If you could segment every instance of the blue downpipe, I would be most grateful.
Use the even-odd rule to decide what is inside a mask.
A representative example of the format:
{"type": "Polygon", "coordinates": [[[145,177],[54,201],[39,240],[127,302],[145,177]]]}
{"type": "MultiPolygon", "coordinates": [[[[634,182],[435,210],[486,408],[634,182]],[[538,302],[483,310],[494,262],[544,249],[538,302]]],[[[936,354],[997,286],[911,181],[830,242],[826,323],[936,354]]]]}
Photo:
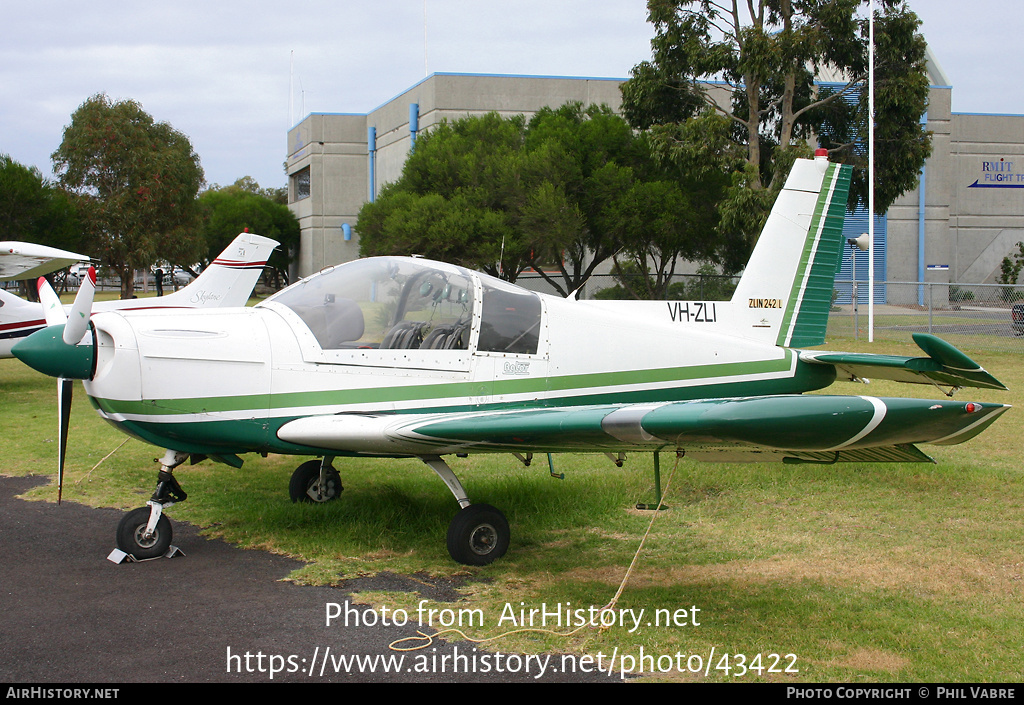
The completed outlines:
{"type": "Polygon", "coordinates": [[[376,145],[376,128],[372,126],[368,128],[367,134],[368,150],[369,169],[368,200],[371,202],[375,201],[375,167],[376,145]]]}
{"type": "Polygon", "coordinates": [[[414,152],[415,148],[416,137],[418,132],[418,116],[419,108],[418,103],[411,103],[409,111],[409,124],[411,144],[410,145],[410,153],[414,152]]]}

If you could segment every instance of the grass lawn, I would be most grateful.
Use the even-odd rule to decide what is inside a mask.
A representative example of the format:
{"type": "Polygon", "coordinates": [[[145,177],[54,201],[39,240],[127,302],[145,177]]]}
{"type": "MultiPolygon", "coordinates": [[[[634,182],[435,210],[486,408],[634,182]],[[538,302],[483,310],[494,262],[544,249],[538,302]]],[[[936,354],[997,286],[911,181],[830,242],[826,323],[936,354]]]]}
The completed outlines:
{"type": "MultiPolygon", "coordinates": [[[[619,656],[613,669],[641,670],[652,680],[803,681],[1020,681],[1024,670],[1024,472],[1021,467],[1021,411],[1015,408],[974,441],[951,447],[923,446],[938,464],[726,465],[696,463],[662,455],[662,482],[672,481],[646,544],[616,607],[625,612],[626,624],[603,630],[583,628],[568,636],[528,632],[509,635],[482,647],[507,653],[564,653],[619,656]],[[630,620],[643,609],[639,628],[630,620]],[[642,653],[653,659],[631,664],[642,653]]],[[[512,630],[522,609],[575,610],[608,604],[620,586],[653,513],[635,510],[636,501],[652,501],[652,456],[634,453],[620,469],[603,455],[555,456],[555,469],[565,480],[551,478],[543,455],[527,469],[511,456],[475,456],[450,462],[474,500],[502,508],[512,525],[513,543],[505,559],[479,570],[453,564],[443,544],[448,523],[458,507],[428,467],[415,460],[337,460],[346,489],[340,500],[324,506],[296,506],[287,499],[287,480],[300,458],[249,456],[240,471],[210,462],[180,468],[176,474],[191,498],[169,510],[172,520],[191,522],[235,544],[294,556],[308,562],[292,579],[317,585],[385,571],[461,584],[458,603],[432,603],[435,629],[460,620],[468,637],[485,638],[512,630]]],[[[143,505],[153,490],[160,450],[126,438],[95,415],[78,384],[68,454],[64,501],[127,509],[143,505]]],[[[6,404],[7,431],[0,439],[0,473],[56,475],[55,383],[14,360],[0,360],[0,393],[6,404]]],[[[1012,391],[960,391],[958,399],[1022,404],[1024,375],[1019,354],[967,351],[1012,391]]],[[[877,382],[866,386],[838,382],[830,393],[942,398],[935,387],[877,382]]],[[[834,339],[826,349],[919,355],[911,344],[834,339]]],[[[358,595],[366,603],[406,611],[415,623],[420,594],[377,592],[358,595]]],[[[55,483],[29,492],[28,499],[56,501],[55,483]]]]}

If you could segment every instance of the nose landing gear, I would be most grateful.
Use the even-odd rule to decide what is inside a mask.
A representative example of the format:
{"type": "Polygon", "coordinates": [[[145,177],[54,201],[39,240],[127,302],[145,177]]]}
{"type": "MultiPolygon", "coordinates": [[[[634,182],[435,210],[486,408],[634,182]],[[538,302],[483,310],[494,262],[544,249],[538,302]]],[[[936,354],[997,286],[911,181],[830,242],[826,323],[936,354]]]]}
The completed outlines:
{"type": "Polygon", "coordinates": [[[182,463],[189,457],[187,453],[181,453],[168,450],[160,461],[161,467],[158,476],[156,490],[146,506],[135,509],[126,514],[119,523],[116,534],[117,548],[135,560],[147,560],[167,554],[170,549],[173,532],[170,522],[163,513],[163,509],[173,504],[187,499],[187,495],[172,474],[173,469],[182,463]]]}

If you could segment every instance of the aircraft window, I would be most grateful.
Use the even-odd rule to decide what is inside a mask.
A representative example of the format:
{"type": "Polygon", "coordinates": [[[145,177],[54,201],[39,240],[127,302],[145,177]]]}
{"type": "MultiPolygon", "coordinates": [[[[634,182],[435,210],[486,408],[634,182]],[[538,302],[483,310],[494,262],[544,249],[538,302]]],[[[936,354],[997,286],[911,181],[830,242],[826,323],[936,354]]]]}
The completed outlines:
{"type": "Polygon", "coordinates": [[[478,349],[482,352],[499,352],[525,354],[537,354],[541,319],[541,303],[539,297],[531,292],[484,283],[483,290],[482,318],[478,349]]]}
{"type": "Polygon", "coordinates": [[[324,349],[362,348],[367,349],[468,349],[473,299],[473,285],[468,273],[457,268],[443,268],[410,260],[386,258],[370,258],[344,264],[320,275],[308,278],[279,293],[272,300],[287,306],[299,315],[324,349]]]}

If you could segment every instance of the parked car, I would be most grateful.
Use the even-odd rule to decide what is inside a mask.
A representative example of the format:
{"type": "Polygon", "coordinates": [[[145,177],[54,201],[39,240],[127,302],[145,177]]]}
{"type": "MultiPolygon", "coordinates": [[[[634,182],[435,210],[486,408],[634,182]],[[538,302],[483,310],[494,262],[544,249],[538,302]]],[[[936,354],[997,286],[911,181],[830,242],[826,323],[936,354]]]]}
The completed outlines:
{"type": "Polygon", "coordinates": [[[1024,303],[1017,303],[1012,306],[1012,328],[1015,335],[1018,336],[1024,335],[1024,303]]]}
{"type": "Polygon", "coordinates": [[[64,281],[67,287],[73,288],[77,288],[85,278],[90,264],[86,263],[75,264],[70,266],[64,276],[64,281]]]}

